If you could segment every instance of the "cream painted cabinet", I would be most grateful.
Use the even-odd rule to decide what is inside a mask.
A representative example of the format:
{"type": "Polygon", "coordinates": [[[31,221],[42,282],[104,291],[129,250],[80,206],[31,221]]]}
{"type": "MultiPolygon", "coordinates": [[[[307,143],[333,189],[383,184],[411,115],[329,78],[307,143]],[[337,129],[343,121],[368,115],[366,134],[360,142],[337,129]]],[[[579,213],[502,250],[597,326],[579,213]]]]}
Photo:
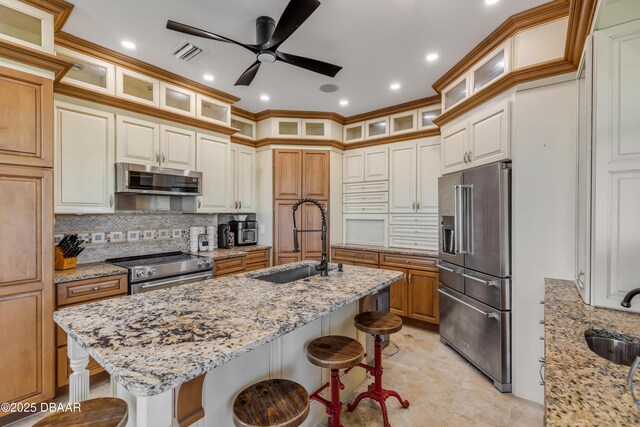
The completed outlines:
{"type": "Polygon", "coordinates": [[[134,163],[152,166],[158,166],[160,162],[160,124],[130,117],[122,115],[116,115],[116,162],[134,163]]]}
{"type": "Polygon", "coordinates": [[[115,154],[115,119],[114,114],[62,102],[55,102],[55,213],[112,213],[114,204],[115,170],[114,166],[115,154]]]}
{"type": "Polygon", "coordinates": [[[427,139],[419,143],[409,143],[399,144],[390,148],[390,176],[389,183],[390,191],[389,198],[390,202],[389,209],[390,213],[406,213],[410,214],[419,213],[437,214],[438,186],[438,178],[440,174],[440,141],[438,137],[427,139]]]}
{"type": "Polygon", "coordinates": [[[388,156],[389,151],[387,147],[374,147],[360,150],[351,150],[346,152],[343,158],[343,183],[378,181],[387,180],[389,176],[388,171],[388,156]]]}
{"type": "Polygon", "coordinates": [[[390,148],[390,200],[389,209],[391,213],[415,213],[416,209],[416,143],[410,143],[408,144],[399,144],[390,148]]]}
{"type": "Polygon", "coordinates": [[[228,212],[230,199],[229,186],[230,176],[229,172],[230,166],[230,144],[228,140],[223,138],[201,133],[197,133],[197,170],[202,171],[203,175],[203,194],[198,198],[197,209],[199,213],[205,213],[228,212]]]}
{"type": "Polygon", "coordinates": [[[443,174],[462,170],[510,158],[511,154],[510,149],[510,100],[506,99],[478,112],[469,118],[448,126],[442,131],[441,166],[443,174]]]}
{"type": "MultiPolygon", "coordinates": [[[[637,72],[640,62],[640,20],[636,20],[595,32],[594,92],[595,96],[593,142],[593,221],[591,242],[592,246],[592,303],[599,306],[622,309],[621,301],[627,292],[640,286],[637,264],[640,257],[640,222],[638,218],[640,207],[640,146],[638,139],[638,110],[640,106],[640,80],[637,72]]],[[[640,298],[636,297],[632,302],[630,310],[640,312],[640,298]]]]}
{"type": "Polygon", "coordinates": [[[178,127],[164,125],[160,125],[160,166],[170,168],[194,170],[196,167],[196,132],[178,127]]]}
{"type": "Polygon", "coordinates": [[[255,212],[256,208],[256,152],[253,148],[232,144],[230,150],[230,175],[231,179],[229,185],[231,196],[230,209],[240,212],[255,212]]]}

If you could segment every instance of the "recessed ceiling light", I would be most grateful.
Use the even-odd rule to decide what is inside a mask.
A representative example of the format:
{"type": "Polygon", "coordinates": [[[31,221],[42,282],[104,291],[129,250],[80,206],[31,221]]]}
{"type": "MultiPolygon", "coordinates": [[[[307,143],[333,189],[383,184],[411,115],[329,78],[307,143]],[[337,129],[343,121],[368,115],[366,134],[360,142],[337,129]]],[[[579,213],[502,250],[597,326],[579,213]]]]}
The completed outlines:
{"type": "Polygon", "coordinates": [[[485,0],[485,4],[490,5],[497,3],[500,0],[485,0]]]}
{"type": "Polygon", "coordinates": [[[343,99],[339,101],[339,103],[341,106],[345,106],[349,104],[349,101],[345,99],[343,99]]]}
{"type": "Polygon", "coordinates": [[[209,81],[209,82],[214,81],[214,76],[210,74],[207,74],[203,75],[204,80],[209,81]]]}
{"type": "Polygon", "coordinates": [[[260,99],[263,101],[269,101],[270,99],[269,95],[264,94],[260,96],[260,99]]]}
{"type": "Polygon", "coordinates": [[[135,43],[131,42],[132,41],[123,40],[121,43],[123,47],[127,48],[128,49],[135,49],[136,47],[135,43]]]}
{"type": "Polygon", "coordinates": [[[391,90],[396,90],[400,89],[401,86],[400,83],[395,82],[391,84],[390,87],[391,90]]]}
{"type": "Polygon", "coordinates": [[[439,57],[440,56],[436,53],[431,53],[426,56],[426,60],[431,62],[437,60],[439,57]]]}

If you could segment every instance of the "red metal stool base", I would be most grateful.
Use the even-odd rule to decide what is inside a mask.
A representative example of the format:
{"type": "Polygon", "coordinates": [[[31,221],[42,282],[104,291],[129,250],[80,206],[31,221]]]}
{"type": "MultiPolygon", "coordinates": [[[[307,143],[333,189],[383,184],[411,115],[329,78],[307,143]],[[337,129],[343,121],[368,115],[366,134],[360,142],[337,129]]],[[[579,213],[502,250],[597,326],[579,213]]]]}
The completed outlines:
{"type": "Polygon", "coordinates": [[[368,390],[358,395],[353,403],[347,406],[348,411],[354,411],[362,399],[367,398],[377,401],[381,408],[384,423],[384,427],[390,427],[385,400],[391,397],[397,398],[403,408],[408,408],[410,404],[407,400],[403,400],[396,391],[384,389],[382,387],[382,374],[383,376],[381,338],[379,335],[375,335],[374,367],[361,362],[357,365],[367,370],[374,378],[374,383],[369,385],[368,390]]]}
{"type": "Polygon", "coordinates": [[[343,427],[340,421],[340,414],[342,410],[342,404],[340,400],[340,391],[345,388],[339,377],[339,369],[331,369],[331,379],[330,383],[327,383],[310,395],[310,400],[315,400],[321,403],[326,407],[326,411],[329,417],[328,427],[343,427]],[[331,401],[329,401],[320,396],[320,393],[325,390],[325,389],[330,386],[331,396],[331,401]]]}

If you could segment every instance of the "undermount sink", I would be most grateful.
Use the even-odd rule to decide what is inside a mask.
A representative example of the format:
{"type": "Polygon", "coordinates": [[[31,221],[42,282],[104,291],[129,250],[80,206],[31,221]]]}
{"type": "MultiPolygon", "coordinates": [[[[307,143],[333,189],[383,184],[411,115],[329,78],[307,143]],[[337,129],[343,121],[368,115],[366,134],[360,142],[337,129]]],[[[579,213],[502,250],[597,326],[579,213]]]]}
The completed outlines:
{"type": "Polygon", "coordinates": [[[640,346],[628,341],[626,341],[622,338],[618,338],[593,330],[587,330],[585,333],[585,339],[590,349],[596,354],[614,363],[622,365],[630,366],[634,361],[637,356],[640,356],[640,346]]]}
{"type": "Polygon", "coordinates": [[[267,281],[272,283],[283,284],[289,283],[298,280],[313,276],[321,273],[314,268],[316,266],[310,265],[308,266],[304,266],[298,267],[288,270],[281,271],[274,273],[264,275],[255,277],[255,279],[267,281]]]}

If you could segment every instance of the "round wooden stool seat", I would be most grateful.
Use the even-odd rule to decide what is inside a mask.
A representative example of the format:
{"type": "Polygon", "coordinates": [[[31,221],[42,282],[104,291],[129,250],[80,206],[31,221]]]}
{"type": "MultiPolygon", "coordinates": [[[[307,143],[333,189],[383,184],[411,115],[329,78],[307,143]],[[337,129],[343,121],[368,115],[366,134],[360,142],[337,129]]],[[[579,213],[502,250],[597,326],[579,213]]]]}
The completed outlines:
{"type": "Polygon", "coordinates": [[[233,405],[233,416],[235,427],[269,427],[273,426],[284,427],[296,427],[302,424],[308,416],[309,410],[309,396],[306,390],[298,383],[284,379],[273,379],[259,382],[244,389],[236,398],[233,405]]]}
{"type": "Polygon", "coordinates": [[[382,335],[391,334],[400,331],[402,328],[402,319],[398,316],[387,312],[369,311],[356,315],[354,319],[355,327],[359,330],[366,333],[374,335],[382,335]]]}
{"type": "Polygon", "coordinates": [[[128,418],[128,407],[124,400],[116,398],[97,398],[84,401],[80,403],[80,410],[75,412],[58,412],[50,415],[35,423],[33,427],[121,427],[126,425],[128,418]]]}
{"type": "Polygon", "coordinates": [[[344,369],[353,367],[363,359],[364,355],[364,349],[361,343],[355,339],[343,336],[330,335],[317,338],[310,342],[307,348],[307,357],[310,362],[317,366],[332,369],[344,369]]]}

